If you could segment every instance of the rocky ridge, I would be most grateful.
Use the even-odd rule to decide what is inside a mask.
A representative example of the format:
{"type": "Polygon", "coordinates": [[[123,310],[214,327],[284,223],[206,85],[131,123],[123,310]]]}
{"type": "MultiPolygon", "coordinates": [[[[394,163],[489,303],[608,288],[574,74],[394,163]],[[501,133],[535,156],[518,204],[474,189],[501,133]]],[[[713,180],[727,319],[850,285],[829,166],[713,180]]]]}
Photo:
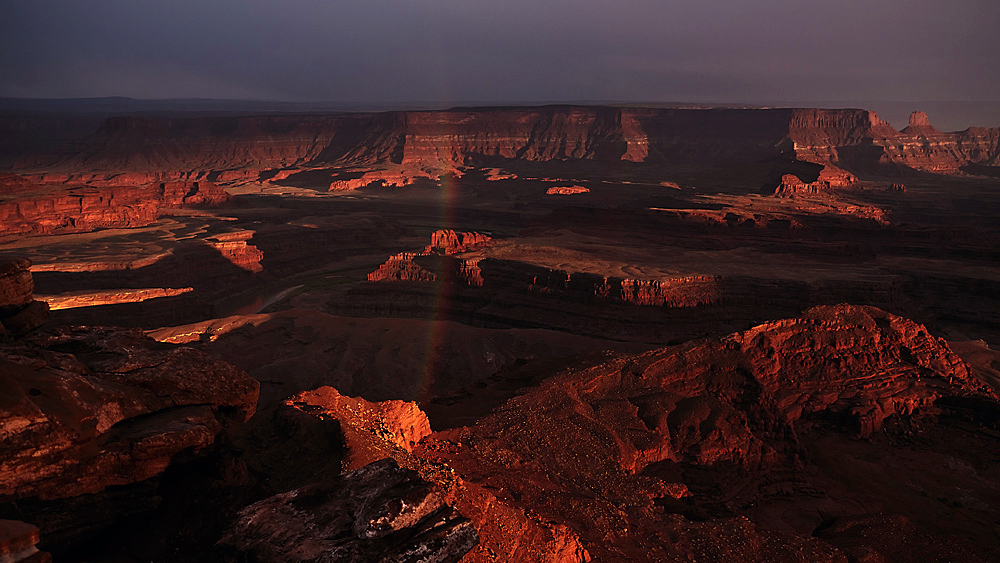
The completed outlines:
{"type": "MultiPolygon", "coordinates": [[[[848,517],[861,517],[857,503],[829,504],[822,490],[859,484],[831,482],[811,442],[831,432],[848,447],[896,434],[889,424],[922,432],[959,432],[935,421],[950,404],[982,404],[986,411],[999,408],[997,398],[944,343],[917,324],[873,308],[842,305],[812,309],[799,318],[772,322],[722,339],[694,342],[637,356],[609,356],[604,362],[557,376],[515,398],[473,426],[430,434],[408,452],[395,455],[401,465],[417,468],[426,479],[454,486],[457,509],[474,523],[483,542],[462,561],[486,561],[498,557],[522,561],[576,561],[626,559],[636,561],[737,558],[741,560],[846,561],[846,553],[867,553],[893,560],[902,555],[900,544],[886,544],[854,535],[848,517]],[[837,531],[813,539],[798,520],[781,521],[782,496],[825,507],[844,519],[837,531]],[[576,548],[558,550],[567,540],[576,548]]],[[[959,555],[965,561],[986,561],[991,548],[981,533],[970,544],[934,530],[924,542],[928,553],[959,555]]],[[[923,534],[934,521],[914,512],[898,516],[900,536],[923,534]]],[[[981,517],[992,522],[989,486],[974,485],[981,517]]],[[[356,425],[351,415],[336,414],[316,399],[304,410],[336,417],[342,425],[356,425]]],[[[867,510],[906,509],[886,498],[866,501],[867,510]]],[[[816,517],[805,526],[820,527],[824,520],[816,517]]]]}

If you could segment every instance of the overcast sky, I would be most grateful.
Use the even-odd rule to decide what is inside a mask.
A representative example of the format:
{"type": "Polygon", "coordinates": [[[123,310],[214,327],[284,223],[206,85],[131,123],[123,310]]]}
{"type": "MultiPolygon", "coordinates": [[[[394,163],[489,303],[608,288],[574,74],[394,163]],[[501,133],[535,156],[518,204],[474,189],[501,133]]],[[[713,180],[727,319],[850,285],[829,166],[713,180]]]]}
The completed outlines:
{"type": "Polygon", "coordinates": [[[782,100],[1000,100],[1000,0],[361,0],[354,2],[330,0],[0,0],[0,96],[31,97],[127,96],[141,98],[193,97],[332,102],[501,101],[698,101],[758,103],[782,100]]]}

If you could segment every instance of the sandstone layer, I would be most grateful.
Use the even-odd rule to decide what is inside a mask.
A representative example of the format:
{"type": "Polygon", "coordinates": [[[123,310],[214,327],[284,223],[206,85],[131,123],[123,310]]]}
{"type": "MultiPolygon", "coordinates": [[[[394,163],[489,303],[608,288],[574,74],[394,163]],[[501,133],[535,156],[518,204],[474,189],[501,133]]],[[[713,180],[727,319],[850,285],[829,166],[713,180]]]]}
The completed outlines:
{"type": "Polygon", "coordinates": [[[21,236],[32,235],[85,232],[97,229],[138,227],[150,224],[167,209],[191,206],[207,206],[218,205],[229,200],[230,196],[218,186],[209,182],[190,182],[176,181],[152,183],[134,183],[126,178],[119,182],[109,182],[99,185],[67,185],[56,183],[39,184],[12,194],[0,193],[0,237],[15,235],[21,236]]]}
{"type": "Polygon", "coordinates": [[[99,492],[109,486],[130,484],[156,476],[179,457],[190,456],[210,447],[226,424],[247,420],[254,412],[259,384],[237,368],[189,348],[163,348],[137,331],[82,327],[55,329],[3,346],[0,375],[3,379],[4,398],[2,428],[4,439],[0,475],[2,499],[35,497],[54,499],[99,492]]]}
{"type": "Polygon", "coordinates": [[[331,190],[350,189],[373,183],[404,185],[421,176],[437,180],[445,174],[461,174],[464,167],[512,160],[551,162],[578,160],[647,163],[750,163],[770,159],[789,158],[866,172],[902,173],[908,170],[954,173],[970,163],[994,166],[1000,152],[1000,130],[975,127],[956,133],[940,133],[921,119],[901,132],[866,110],[780,109],[660,109],[571,106],[536,107],[341,115],[164,119],[115,117],[73,151],[23,158],[15,168],[44,181],[100,182],[129,181],[143,183],[174,179],[233,182],[295,177],[294,171],[327,170],[331,190]]]}
{"type": "Polygon", "coordinates": [[[30,260],[19,258],[12,259],[0,259],[0,338],[9,335],[20,336],[43,325],[48,318],[49,307],[45,302],[34,300],[33,293],[34,285],[33,278],[30,272],[31,264],[30,260]]]}

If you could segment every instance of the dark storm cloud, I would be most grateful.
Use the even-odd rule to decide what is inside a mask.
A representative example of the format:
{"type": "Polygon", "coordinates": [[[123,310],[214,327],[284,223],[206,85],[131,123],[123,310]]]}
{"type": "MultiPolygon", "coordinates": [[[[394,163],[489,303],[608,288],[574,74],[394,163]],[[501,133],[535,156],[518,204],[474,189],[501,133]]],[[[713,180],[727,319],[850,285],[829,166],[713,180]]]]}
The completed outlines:
{"type": "Polygon", "coordinates": [[[1,7],[5,30],[0,39],[0,96],[69,97],[122,95],[147,98],[196,97],[378,102],[426,101],[659,100],[769,101],[778,100],[902,99],[999,100],[1000,3],[990,0],[862,0],[826,1],[799,0],[603,1],[581,0],[369,0],[354,2],[310,0],[263,1],[259,0],[88,1],[4,0],[1,7]]]}

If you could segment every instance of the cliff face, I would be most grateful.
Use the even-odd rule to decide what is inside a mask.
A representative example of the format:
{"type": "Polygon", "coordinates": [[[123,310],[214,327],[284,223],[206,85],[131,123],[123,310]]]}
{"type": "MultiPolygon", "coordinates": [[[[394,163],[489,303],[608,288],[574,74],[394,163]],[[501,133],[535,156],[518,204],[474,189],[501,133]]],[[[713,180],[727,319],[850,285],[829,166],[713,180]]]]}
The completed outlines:
{"type": "Polygon", "coordinates": [[[112,117],[107,119],[96,133],[88,137],[67,153],[26,157],[18,161],[17,168],[38,168],[68,170],[78,174],[90,172],[172,172],[171,177],[199,178],[211,171],[233,170],[248,167],[259,169],[281,168],[309,161],[326,148],[335,134],[342,119],[337,117],[274,116],[270,117],[220,117],[165,119],[134,117],[112,117]]]}
{"type": "Polygon", "coordinates": [[[0,198],[0,236],[84,232],[101,228],[124,228],[144,226],[154,221],[163,209],[192,206],[217,205],[228,201],[230,197],[223,189],[210,182],[191,182],[174,181],[137,185],[131,185],[73,186],[31,184],[30,188],[22,187],[13,195],[0,198]]]}
{"type": "MultiPolygon", "coordinates": [[[[99,131],[68,152],[23,158],[16,167],[50,180],[101,180],[108,172],[144,174],[148,181],[176,178],[231,181],[257,179],[262,171],[294,167],[389,168],[433,177],[471,165],[503,159],[534,161],[594,160],[676,164],[699,163],[748,163],[780,157],[842,166],[852,170],[900,172],[908,169],[952,173],[969,164],[995,165],[1000,154],[1000,129],[972,128],[958,133],[942,133],[930,126],[925,115],[901,133],[867,110],[773,109],[641,109],[603,107],[554,106],[534,108],[490,108],[462,110],[341,115],[163,119],[118,117],[107,120],[99,131]]],[[[356,187],[358,178],[338,179],[337,189],[356,187]]]]}

